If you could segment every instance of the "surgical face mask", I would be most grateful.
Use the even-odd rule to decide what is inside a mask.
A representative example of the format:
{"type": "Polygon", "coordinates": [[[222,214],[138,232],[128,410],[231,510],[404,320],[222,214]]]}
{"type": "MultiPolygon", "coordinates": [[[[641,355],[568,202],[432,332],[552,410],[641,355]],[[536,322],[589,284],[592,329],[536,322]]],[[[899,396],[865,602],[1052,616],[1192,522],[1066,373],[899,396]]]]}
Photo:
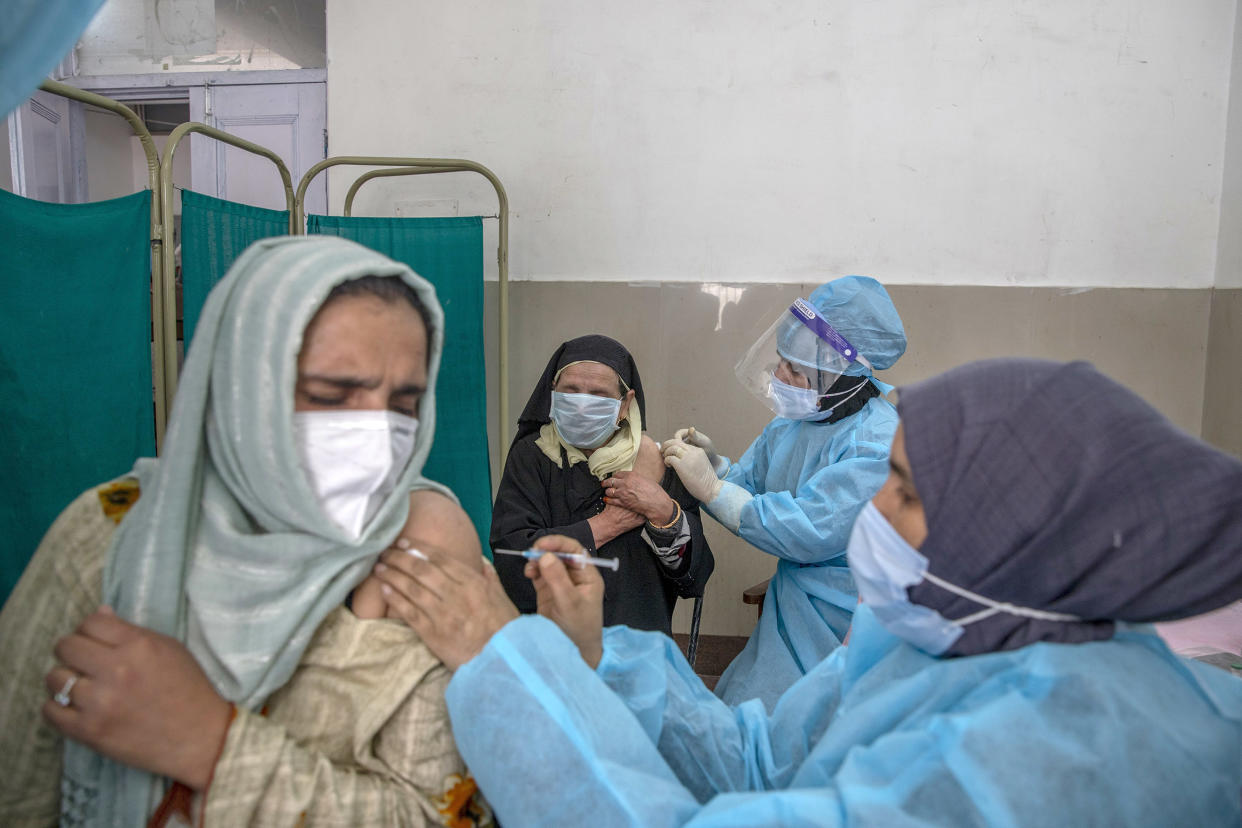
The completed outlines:
{"type": "Polygon", "coordinates": [[[1079,621],[1077,616],[1028,608],[991,600],[939,578],[928,571],[928,560],[904,539],[872,503],[868,502],[855,522],[847,548],[848,562],[862,600],[869,606],[879,622],[890,632],[931,655],[941,655],[965,633],[965,626],[1000,612],[1041,620],[1079,621]],[[907,590],[925,580],[989,608],[951,622],[932,608],[910,602],[907,590]]]}
{"type": "Polygon", "coordinates": [[[783,382],[773,374],[770,379],[765,401],[778,417],[796,420],[820,420],[829,418],[836,407],[859,393],[866,384],[862,383],[848,391],[837,394],[818,394],[815,389],[796,387],[783,382]],[[831,407],[825,410],[820,410],[820,399],[843,395],[843,399],[833,402],[831,407]]]}
{"type": "Polygon", "coordinates": [[[363,528],[391,492],[412,456],[419,420],[395,412],[378,410],[344,411],[302,411],[294,414],[294,435],[300,458],[313,492],[329,517],[356,540],[362,535],[363,528]]]}
{"type": "Polygon", "coordinates": [[[553,392],[550,415],[562,438],[571,445],[581,449],[594,449],[604,444],[617,429],[621,400],[587,394],[553,392]]]}
{"type": "Polygon", "coordinates": [[[792,386],[778,379],[772,375],[767,389],[766,402],[778,417],[796,420],[809,420],[819,415],[819,395],[815,389],[792,386]]]}

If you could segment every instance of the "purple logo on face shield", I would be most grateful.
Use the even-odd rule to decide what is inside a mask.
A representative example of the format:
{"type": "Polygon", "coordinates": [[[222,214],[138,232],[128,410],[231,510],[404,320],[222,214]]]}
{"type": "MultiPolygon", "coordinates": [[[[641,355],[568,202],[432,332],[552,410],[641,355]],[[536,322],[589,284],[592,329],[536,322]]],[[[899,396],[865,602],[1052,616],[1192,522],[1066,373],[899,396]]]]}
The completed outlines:
{"type": "Polygon", "coordinates": [[[818,337],[851,361],[857,360],[857,351],[841,334],[821,317],[816,312],[812,307],[799,297],[790,308],[790,312],[801,322],[818,337]]]}

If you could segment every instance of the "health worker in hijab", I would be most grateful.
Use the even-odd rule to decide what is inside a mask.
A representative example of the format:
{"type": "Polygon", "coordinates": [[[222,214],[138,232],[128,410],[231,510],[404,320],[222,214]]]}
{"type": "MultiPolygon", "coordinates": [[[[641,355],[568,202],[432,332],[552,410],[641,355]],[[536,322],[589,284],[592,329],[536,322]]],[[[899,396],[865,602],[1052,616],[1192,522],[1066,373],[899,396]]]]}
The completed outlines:
{"type": "MultiPolygon", "coordinates": [[[[529,565],[544,617],[509,618],[488,594],[483,576],[443,578],[450,570],[414,560],[406,577],[387,576],[409,600],[389,603],[455,671],[446,696],[458,745],[502,824],[547,826],[936,825],[1239,825],[1242,819],[1242,683],[1224,669],[1175,656],[1149,623],[1202,614],[1242,598],[1242,462],[1182,432],[1130,391],[1084,364],[1008,359],[973,363],[901,390],[891,473],[853,527],[847,551],[862,597],[847,646],[838,648],[785,693],[770,716],[757,700],[730,707],[711,694],[667,638],[618,627],[599,632],[599,576],[546,555],[529,565]],[[462,606],[483,622],[464,635],[462,606]]],[[[571,538],[543,538],[542,549],[572,553],[571,538]]]]}
{"type": "MultiPolygon", "coordinates": [[[[625,347],[607,336],[592,334],[564,342],[550,358],[521,415],[494,504],[490,541],[492,548],[528,550],[536,539],[549,534],[570,535],[594,555],[618,559],[618,570],[605,572],[604,616],[606,623],[671,633],[671,619],[677,598],[701,595],[715,563],[702,531],[697,502],[663,462],[655,442],[642,431],[647,405],[636,362],[625,347]]],[[[525,559],[497,554],[494,567],[519,611],[535,612],[537,596],[523,572],[525,559]]]]}
{"type": "Polygon", "coordinates": [[[722,675],[715,692],[730,704],[760,697],[770,711],[779,695],[838,646],[849,628],[858,596],[845,558],[846,545],[854,520],[887,476],[889,448],[897,423],[896,410],[882,395],[892,388],[873,377],[873,371],[890,368],[906,350],[903,324],[885,288],[871,277],[849,276],[826,283],[782,312],[735,366],[741,384],[777,415],[736,463],[719,454],[708,436],[697,429],[682,428],[662,449],[667,463],[713,518],[753,546],[778,558],[777,569],[767,589],[761,617],[745,648],[722,675]]]}

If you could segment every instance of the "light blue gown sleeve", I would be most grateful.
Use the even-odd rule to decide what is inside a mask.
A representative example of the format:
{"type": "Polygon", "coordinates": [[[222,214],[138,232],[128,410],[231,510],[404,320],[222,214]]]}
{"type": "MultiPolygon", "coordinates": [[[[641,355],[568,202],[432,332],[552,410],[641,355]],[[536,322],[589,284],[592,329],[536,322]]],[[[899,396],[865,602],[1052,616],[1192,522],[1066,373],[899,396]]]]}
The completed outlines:
{"type": "Polygon", "coordinates": [[[654,634],[610,629],[598,673],[586,667],[573,644],[548,620],[528,615],[510,623],[471,661],[458,670],[446,694],[458,747],[502,823],[508,826],[689,826],[693,828],[803,824],[827,826],[1238,824],[1242,691],[1228,675],[1217,680],[1223,707],[1184,674],[1157,642],[1120,641],[1091,645],[1036,645],[1014,652],[938,662],[874,628],[869,637],[865,611],[861,634],[789,689],[769,718],[751,704],[731,710],[697,686],[680,656],[654,634]]]}
{"type": "Polygon", "coordinates": [[[497,633],[481,653],[458,670],[445,693],[459,750],[503,825],[650,826],[773,824],[783,814],[799,813],[820,819],[826,792],[740,794],[752,822],[738,822],[716,795],[709,817],[700,802],[720,791],[748,791],[787,784],[816,737],[801,720],[769,732],[762,706],[754,703],[734,712],[705,689],[677,651],[669,652],[657,635],[613,627],[600,668],[608,683],[583,663],[574,645],[550,622],[538,616],[522,616],[497,633]],[[658,740],[681,765],[676,774],[655,746],[658,740]],[[787,744],[784,750],[773,750],[772,734],[787,744]],[[679,773],[692,783],[697,793],[684,785],[679,773]],[[608,690],[614,685],[624,696],[608,690]]]}
{"type": "MultiPolygon", "coordinates": [[[[843,555],[856,517],[866,503],[879,490],[887,476],[891,440],[896,428],[896,415],[881,411],[858,425],[832,461],[824,464],[790,490],[762,491],[752,498],[739,500],[740,510],[735,519],[739,536],[761,550],[798,564],[821,563],[843,555]]],[[[732,465],[724,480],[755,493],[758,489],[756,481],[766,478],[770,465],[778,463],[801,464],[805,457],[768,457],[772,449],[766,442],[766,430],[739,462],[732,465]]],[[[726,486],[720,499],[730,500],[726,486]]],[[[714,504],[708,504],[707,509],[715,516],[714,504]]]]}
{"type": "Polygon", "coordinates": [[[787,786],[836,712],[839,686],[839,660],[819,665],[814,682],[794,684],[770,718],[758,699],[735,706],[727,705],[706,688],[685,659],[675,642],[663,635],[614,626],[604,631],[605,654],[596,672],[629,709],[681,781],[702,803],[723,792],[781,789],[787,786]]]}
{"type": "Polygon", "coordinates": [[[755,480],[762,480],[766,472],[767,458],[768,428],[766,427],[746,450],[737,462],[731,462],[721,480],[740,486],[753,495],[759,491],[755,480]]]}
{"type": "Polygon", "coordinates": [[[683,825],[701,807],[660,756],[655,745],[625,705],[583,661],[575,645],[549,619],[530,615],[515,619],[494,635],[481,653],[457,670],[445,694],[458,749],[503,825],[515,826],[610,826],[683,825]]]}

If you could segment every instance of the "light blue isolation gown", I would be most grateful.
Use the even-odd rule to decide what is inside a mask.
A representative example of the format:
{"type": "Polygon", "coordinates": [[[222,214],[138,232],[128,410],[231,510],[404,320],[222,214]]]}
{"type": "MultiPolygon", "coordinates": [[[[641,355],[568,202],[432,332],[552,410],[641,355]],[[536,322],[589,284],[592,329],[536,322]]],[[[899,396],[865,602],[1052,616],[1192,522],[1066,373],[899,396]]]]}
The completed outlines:
{"type": "Polygon", "coordinates": [[[846,562],[846,548],[856,516],[881,487],[887,477],[890,446],[899,420],[894,406],[878,396],[854,414],[832,424],[775,418],[722,478],[754,495],[741,510],[738,535],[751,544],[780,558],[769,587],[760,620],[745,647],[720,678],[715,693],[731,705],[758,697],[770,711],[781,694],[839,645],[850,625],[858,595],[846,562]]]}
{"type": "Polygon", "coordinates": [[[605,656],[594,673],[552,621],[525,615],[499,631],[479,655],[459,669],[448,687],[447,699],[458,749],[505,826],[766,826],[799,824],[900,826],[1237,825],[1242,817],[1242,682],[1221,670],[1175,657],[1149,628],[1121,629],[1112,640],[1082,644],[1035,644],[1016,650],[952,659],[935,659],[889,634],[863,606],[856,613],[852,639],[787,691],[770,717],[756,700],[731,708],[709,693],[667,636],[615,626],[604,631],[605,656]]]}

